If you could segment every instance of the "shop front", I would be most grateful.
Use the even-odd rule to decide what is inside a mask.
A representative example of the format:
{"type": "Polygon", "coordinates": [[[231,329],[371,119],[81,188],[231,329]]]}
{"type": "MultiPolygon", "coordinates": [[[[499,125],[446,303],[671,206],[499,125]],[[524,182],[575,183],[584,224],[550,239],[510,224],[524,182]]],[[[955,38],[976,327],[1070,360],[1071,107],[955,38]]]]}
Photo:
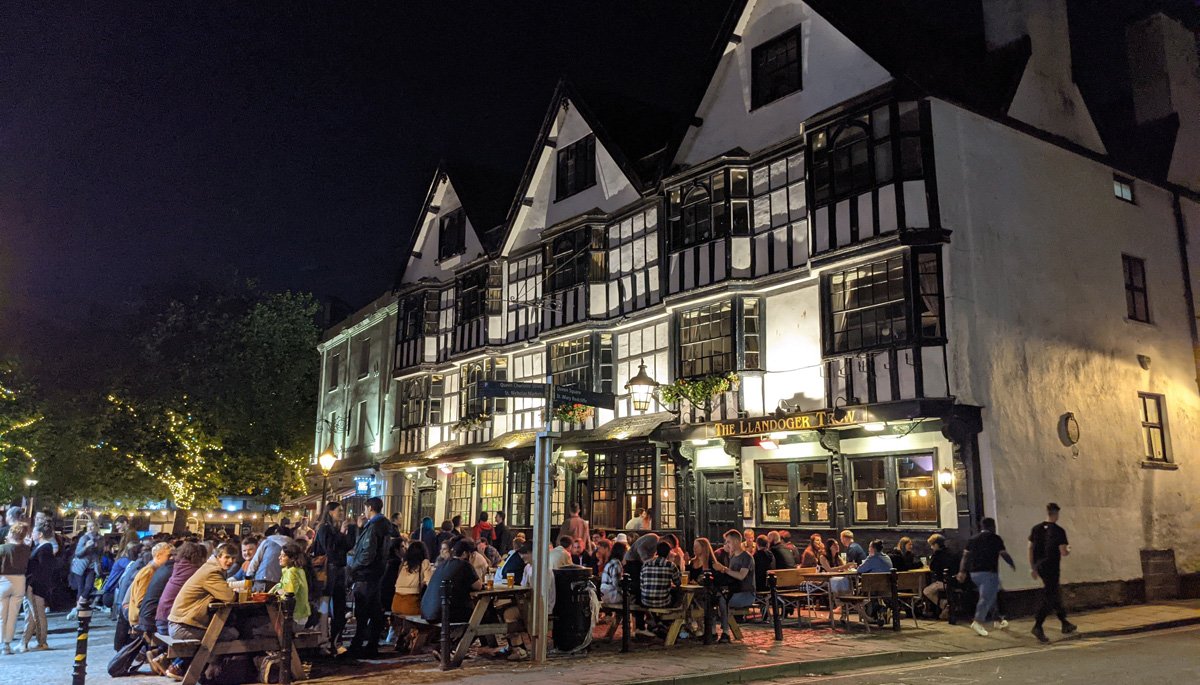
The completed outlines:
{"type": "Polygon", "coordinates": [[[669,431],[685,462],[686,500],[694,497],[695,527],[686,534],[716,539],[728,528],[752,528],[757,532],[790,530],[795,541],[816,533],[833,538],[842,530],[851,529],[860,542],[880,537],[890,544],[903,535],[922,539],[935,532],[964,538],[972,531],[981,491],[977,453],[978,408],[955,405],[952,400],[917,400],[762,418],[741,419],[685,426],[669,431]]]}

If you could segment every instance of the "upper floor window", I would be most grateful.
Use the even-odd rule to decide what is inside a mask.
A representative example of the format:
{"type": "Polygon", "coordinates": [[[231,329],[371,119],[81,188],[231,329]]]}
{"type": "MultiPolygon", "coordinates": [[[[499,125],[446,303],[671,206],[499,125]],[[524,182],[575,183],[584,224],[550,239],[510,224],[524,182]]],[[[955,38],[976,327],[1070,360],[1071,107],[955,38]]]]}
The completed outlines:
{"type": "Polygon", "coordinates": [[[1146,393],[1139,393],[1139,399],[1141,407],[1141,418],[1143,445],[1143,458],[1148,461],[1156,461],[1163,462],[1168,461],[1165,434],[1165,424],[1163,416],[1163,396],[1146,393]]]}
{"type": "Polygon", "coordinates": [[[551,240],[549,262],[550,270],[546,276],[550,293],[568,289],[587,282],[590,261],[591,227],[584,227],[558,235],[551,240]]]}
{"type": "Polygon", "coordinates": [[[359,379],[364,378],[369,375],[371,364],[371,340],[367,338],[359,340],[358,375],[359,379]]]}
{"type": "Polygon", "coordinates": [[[425,313],[426,296],[422,294],[414,294],[404,299],[400,306],[398,328],[398,342],[404,342],[414,340],[422,335],[425,313]]]}
{"type": "Polygon", "coordinates": [[[596,182],[595,137],[593,133],[582,139],[558,150],[557,157],[556,190],[556,201],[564,199],[593,186],[596,182]]]}
{"type": "Polygon", "coordinates": [[[327,371],[328,377],[327,390],[330,391],[336,390],[339,386],[340,378],[340,354],[334,354],[329,357],[327,371]]]}
{"type": "Polygon", "coordinates": [[[760,107],[800,90],[802,86],[801,51],[801,27],[797,27],[754,48],[751,53],[751,82],[752,86],[751,103],[752,109],[760,107]]]}
{"type": "Polygon", "coordinates": [[[753,225],[756,232],[785,226],[790,222],[806,219],[806,174],[804,152],[802,150],[754,168],[751,176],[753,200],[753,225]]]}
{"type": "Polygon", "coordinates": [[[466,231],[466,216],[463,209],[459,208],[440,217],[438,252],[438,259],[443,260],[464,253],[466,249],[465,243],[466,231]]]}
{"type": "Polygon", "coordinates": [[[760,341],[762,306],[760,298],[744,297],[710,304],[681,313],[679,320],[679,378],[687,378],[750,369],[760,369],[762,364],[760,341]]]}
{"type": "Polygon", "coordinates": [[[820,206],[851,197],[871,188],[893,181],[898,177],[903,180],[921,178],[924,171],[922,132],[924,128],[919,102],[908,101],[885,104],[813,130],[808,138],[814,204],[820,206]]]}
{"type": "Polygon", "coordinates": [[[1114,196],[1122,200],[1132,204],[1136,204],[1133,188],[1133,180],[1116,174],[1113,174],[1113,180],[1114,196]]]}
{"type": "Polygon", "coordinates": [[[613,377],[612,334],[598,334],[551,344],[548,349],[549,372],[554,385],[565,386],[569,385],[590,391],[611,392],[613,377]]]}
{"type": "Polygon", "coordinates": [[[675,250],[731,235],[749,234],[749,188],[748,171],[744,169],[726,169],[697,179],[690,184],[672,189],[668,195],[667,213],[668,235],[671,249],[675,250]]]}
{"type": "Polygon", "coordinates": [[[483,381],[508,381],[507,358],[502,357],[464,364],[460,369],[460,419],[487,414],[502,413],[507,412],[507,400],[502,398],[492,399],[480,395],[479,383],[483,381]]]}
{"type": "Polygon", "coordinates": [[[935,342],[944,339],[943,295],[941,284],[940,252],[914,251],[907,255],[901,255],[830,274],[824,280],[826,303],[823,314],[825,352],[829,355],[917,342],[935,342]],[[908,273],[915,273],[916,278],[909,278],[908,273]]]}
{"type": "Polygon", "coordinates": [[[478,268],[466,273],[459,277],[457,290],[458,322],[462,323],[484,316],[487,310],[488,268],[478,268]]]}
{"type": "Polygon", "coordinates": [[[1125,288],[1127,307],[1127,317],[1131,320],[1149,323],[1150,319],[1148,309],[1148,298],[1146,281],[1145,264],[1143,259],[1126,255],[1122,255],[1125,288]]]}

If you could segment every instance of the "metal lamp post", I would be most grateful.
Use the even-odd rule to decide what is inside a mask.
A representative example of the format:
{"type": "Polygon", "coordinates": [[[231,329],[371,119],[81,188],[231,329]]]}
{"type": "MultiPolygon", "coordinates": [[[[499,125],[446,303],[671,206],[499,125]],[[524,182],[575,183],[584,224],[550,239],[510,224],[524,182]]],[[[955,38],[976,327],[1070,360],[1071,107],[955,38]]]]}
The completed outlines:
{"type": "Polygon", "coordinates": [[[337,460],[337,456],[334,452],[333,442],[331,437],[331,441],[325,450],[318,458],[318,463],[323,475],[323,482],[322,495],[320,507],[322,516],[325,512],[328,488],[328,475],[337,460]]]}
{"type": "Polygon", "coordinates": [[[35,510],[34,509],[34,501],[33,490],[39,481],[34,478],[26,478],[24,481],[28,489],[29,510],[28,514],[31,520],[33,519],[35,510]]]}
{"type": "Polygon", "coordinates": [[[661,385],[646,373],[646,367],[645,363],[639,363],[639,373],[625,384],[625,389],[631,392],[633,409],[640,412],[648,410],[653,393],[661,385]]]}

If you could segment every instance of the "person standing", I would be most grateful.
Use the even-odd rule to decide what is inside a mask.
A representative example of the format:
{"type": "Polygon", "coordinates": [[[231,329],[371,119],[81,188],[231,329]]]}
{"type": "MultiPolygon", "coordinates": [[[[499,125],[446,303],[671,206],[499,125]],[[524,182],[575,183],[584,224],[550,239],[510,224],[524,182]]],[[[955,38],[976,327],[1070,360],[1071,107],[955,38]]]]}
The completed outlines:
{"type": "Polygon", "coordinates": [[[81,602],[84,598],[90,598],[94,590],[95,579],[99,575],[101,567],[102,547],[103,540],[99,533],[98,523],[94,520],[88,520],[85,534],[81,537],[76,545],[70,568],[70,575],[71,587],[77,591],[77,600],[81,602]]]}
{"type": "Polygon", "coordinates": [[[473,535],[476,540],[486,539],[490,542],[493,540],[494,528],[488,520],[488,513],[485,511],[481,511],[478,516],[478,520],[472,530],[473,535]]]}
{"type": "Polygon", "coordinates": [[[1042,643],[1050,642],[1043,630],[1043,624],[1047,616],[1054,613],[1060,621],[1062,635],[1068,635],[1074,633],[1078,627],[1068,621],[1062,602],[1060,579],[1061,559],[1069,555],[1070,551],[1066,531],[1057,524],[1060,508],[1056,503],[1052,502],[1046,505],[1047,520],[1034,526],[1029,537],[1029,555],[1032,577],[1036,580],[1040,578],[1044,585],[1042,600],[1035,616],[1035,624],[1031,632],[1042,643]]]}
{"type": "Polygon", "coordinates": [[[30,547],[24,543],[28,532],[28,524],[18,521],[10,525],[6,542],[0,545],[0,653],[7,655],[13,654],[11,643],[14,638],[19,611],[25,595],[26,574],[30,557],[30,547]]]}
{"type": "Polygon", "coordinates": [[[580,517],[580,507],[577,502],[573,502],[569,505],[567,518],[563,523],[559,532],[559,537],[570,537],[574,539],[590,540],[589,523],[580,517]]]}
{"type": "Polygon", "coordinates": [[[494,515],[495,523],[493,527],[493,540],[492,545],[501,554],[507,553],[513,549],[511,536],[507,528],[505,514],[501,511],[497,511],[494,515]]]}
{"type": "Polygon", "coordinates": [[[44,522],[34,526],[32,534],[32,550],[26,573],[26,590],[25,594],[26,626],[23,636],[22,647],[24,651],[28,651],[30,641],[36,636],[38,645],[35,649],[39,651],[49,650],[47,635],[46,601],[52,594],[56,581],[56,566],[51,541],[53,537],[53,531],[49,523],[44,522]]]}
{"type": "MultiPolygon", "coordinates": [[[[965,582],[968,570],[972,580],[979,589],[979,597],[971,629],[982,636],[987,636],[988,632],[983,625],[995,605],[1000,587],[998,564],[1001,556],[1014,571],[1015,564],[1007,551],[1003,540],[996,532],[996,524],[994,519],[988,517],[981,520],[982,531],[968,540],[957,576],[958,582],[965,582]]],[[[997,628],[1005,628],[1008,622],[1002,618],[995,623],[997,628]]]]}
{"type": "Polygon", "coordinates": [[[330,635],[331,648],[336,656],[341,645],[342,633],[346,624],[347,604],[346,575],[347,555],[352,546],[352,539],[346,534],[345,510],[339,501],[328,501],[325,506],[325,511],[315,533],[313,557],[323,556],[326,579],[322,593],[329,597],[330,635]]]}
{"type": "Polygon", "coordinates": [[[355,615],[357,626],[350,650],[358,656],[372,657],[378,653],[378,643],[382,633],[385,619],[381,596],[381,581],[386,567],[386,549],[391,527],[389,521],[382,514],[382,498],[372,497],[366,503],[368,520],[358,534],[349,568],[349,578],[354,584],[355,615]]]}

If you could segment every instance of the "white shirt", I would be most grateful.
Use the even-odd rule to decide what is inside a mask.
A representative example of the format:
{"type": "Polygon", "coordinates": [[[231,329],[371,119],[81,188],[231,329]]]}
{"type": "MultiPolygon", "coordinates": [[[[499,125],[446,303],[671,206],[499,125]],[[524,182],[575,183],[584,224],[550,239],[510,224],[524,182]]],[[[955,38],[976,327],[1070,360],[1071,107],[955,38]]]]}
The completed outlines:
{"type": "Polygon", "coordinates": [[[570,552],[560,546],[551,549],[549,560],[549,565],[551,570],[571,565],[573,564],[572,558],[570,552]]]}

